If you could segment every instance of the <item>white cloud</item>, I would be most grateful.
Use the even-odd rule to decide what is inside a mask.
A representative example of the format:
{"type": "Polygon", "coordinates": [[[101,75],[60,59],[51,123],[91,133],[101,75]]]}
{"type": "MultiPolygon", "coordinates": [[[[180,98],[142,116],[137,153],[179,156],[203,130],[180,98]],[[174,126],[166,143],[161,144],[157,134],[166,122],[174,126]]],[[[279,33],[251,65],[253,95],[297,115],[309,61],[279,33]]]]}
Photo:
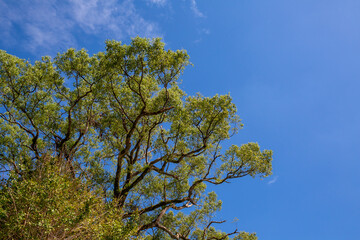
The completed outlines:
{"type": "Polygon", "coordinates": [[[8,38],[1,41],[13,42],[11,43],[14,44],[19,45],[31,51],[35,51],[40,47],[51,48],[54,46],[62,46],[72,44],[74,43],[74,39],[69,31],[74,24],[67,18],[62,10],[65,5],[62,3],[58,4],[58,8],[55,7],[55,1],[32,1],[21,0],[7,4],[5,3],[1,6],[0,15],[3,19],[0,19],[0,29],[2,33],[6,34],[8,38]],[[3,18],[7,20],[4,24],[3,18]],[[22,35],[18,33],[22,31],[22,35]]]}
{"type": "Polygon", "coordinates": [[[205,15],[198,9],[197,5],[196,0],[190,0],[190,5],[191,3],[190,7],[193,12],[196,15],[194,16],[201,17],[205,17],[205,15]]]}
{"type": "Polygon", "coordinates": [[[278,177],[279,176],[275,176],[273,179],[268,182],[269,185],[273,184],[277,181],[278,177]]]}
{"type": "Polygon", "coordinates": [[[167,0],[147,0],[149,3],[160,6],[164,6],[166,4],[167,0]]]}
{"type": "Polygon", "coordinates": [[[193,42],[196,44],[200,44],[198,43],[202,42],[204,34],[205,35],[209,35],[211,33],[210,29],[206,28],[202,28],[204,29],[198,30],[198,34],[201,36],[193,42]]]}
{"type": "Polygon", "coordinates": [[[88,34],[94,35],[98,37],[122,39],[138,35],[145,37],[153,37],[158,35],[158,28],[156,24],[146,20],[138,13],[133,0],[122,0],[124,1],[110,0],[105,1],[97,0],[39,0],[35,1],[20,0],[8,3],[0,2],[0,30],[6,38],[0,41],[20,45],[29,50],[35,52],[49,52],[53,53],[61,49],[77,46],[75,32],[83,31],[88,34]]]}
{"type": "Polygon", "coordinates": [[[146,20],[137,13],[133,0],[125,0],[121,3],[118,4],[116,0],[100,1],[102,0],[70,0],[73,5],[75,19],[82,29],[89,33],[104,33],[104,31],[111,34],[115,37],[120,39],[129,36],[140,35],[146,37],[151,37],[156,35],[156,31],[157,25],[146,20]]]}
{"type": "Polygon", "coordinates": [[[207,35],[209,35],[211,32],[209,28],[204,28],[200,31],[203,33],[207,35]]]}

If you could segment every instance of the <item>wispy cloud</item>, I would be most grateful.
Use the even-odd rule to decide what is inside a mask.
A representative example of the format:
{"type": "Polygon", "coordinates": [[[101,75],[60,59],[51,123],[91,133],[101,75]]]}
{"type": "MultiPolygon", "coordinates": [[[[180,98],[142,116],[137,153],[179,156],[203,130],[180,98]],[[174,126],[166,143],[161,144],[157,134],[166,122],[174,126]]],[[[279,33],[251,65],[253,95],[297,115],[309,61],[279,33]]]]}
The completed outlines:
{"type": "Polygon", "coordinates": [[[268,182],[269,185],[273,184],[278,180],[278,176],[274,176],[274,178],[268,182]]]}
{"type": "Polygon", "coordinates": [[[69,30],[73,27],[74,23],[66,16],[66,12],[62,10],[68,5],[61,2],[55,7],[55,1],[33,1],[19,0],[19,1],[7,3],[3,3],[0,7],[0,29],[2,33],[7,35],[8,39],[2,39],[2,41],[6,41],[23,47],[32,51],[36,51],[41,46],[46,46],[46,48],[50,48],[56,45],[66,45],[73,44],[75,40],[69,30]]]}
{"type": "Polygon", "coordinates": [[[102,0],[71,0],[74,6],[73,10],[76,22],[80,25],[80,27],[89,33],[102,33],[106,32],[114,35],[114,37],[121,38],[128,36],[140,35],[146,37],[151,37],[156,35],[157,25],[145,20],[136,10],[133,0],[126,0],[119,4],[117,0],[100,1],[102,0]]]}
{"type": "Polygon", "coordinates": [[[204,28],[200,31],[203,31],[201,32],[207,35],[209,35],[211,32],[209,28],[204,28]]]}
{"type": "Polygon", "coordinates": [[[148,0],[146,1],[152,4],[160,6],[164,6],[167,2],[167,0],[148,0]]]}
{"type": "Polygon", "coordinates": [[[198,30],[198,34],[201,36],[193,42],[197,44],[199,43],[203,40],[203,36],[205,35],[209,35],[211,32],[209,28],[204,28],[200,30],[198,30]]]}
{"type": "MultiPolygon", "coordinates": [[[[154,23],[146,20],[138,13],[133,0],[125,0],[120,2],[115,0],[102,1],[98,0],[39,0],[35,1],[19,0],[15,2],[0,2],[0,30],[6,38],[1,41],[20,45],[33,52],[50,50],[56,47],[55,52],[59,49],[77,45],[76,33],[82,32],[100,37],[122,39],[138,35],[146,37],[153,37],[159,35],[158,26],[154,23]]],[[[165,0],[158,0],[159,3],[165,0]]]]}
{"type": "Polygon", "coordinates": [[[191,7],[190,5],[190,7],[193,12],[195,15],[195,16],[200,17],[205,17],[205,15],[198,9],[197,5],[196,0],[190,0],[191,7]]]}

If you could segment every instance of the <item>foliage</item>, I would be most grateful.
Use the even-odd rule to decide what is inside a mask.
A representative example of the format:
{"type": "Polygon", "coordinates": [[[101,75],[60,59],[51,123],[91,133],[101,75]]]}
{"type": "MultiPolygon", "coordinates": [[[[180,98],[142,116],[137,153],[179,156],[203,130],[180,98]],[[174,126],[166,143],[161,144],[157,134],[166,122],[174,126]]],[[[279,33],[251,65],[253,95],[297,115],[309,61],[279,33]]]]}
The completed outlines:
{"type": "Polygon", "coordinates": [[[0,239],[125,239],[130,239],[136,230],[136,225],[132,222],[124,223],[117,217],[123,213],[111,203],[106,204],[96,191],[91,191],[89,187],[85,184],[81,183],[80,179],[74,179],[59,171],[59,166],[55,165],[50,165],[43,169],[37,169],[32,178],[28,179],[16,177],[1,186],[0,194],[0,239]]]}
{"type": "Polygon", "coordinates": [[[222,222],[213,220],[217,211],[221,209],[221,201],[217,200],[215,193],[206,191],[207,184],[224,184],[230,180],[248,176],[267,177],[271,172],[272,151],[268,150],[261,151],[257,143],[250,143],[239,146],[234,145],[223,151],[221,145],[240,129],[242,125],[229,95],[206,97],[201,95],[187,96],[179,87],[179,77],[190,61],[186,51],[164,50],[164,44],[158,39],[153,40],[134,38],[129,46],[115,41],[106,41],[106,51],[91,56],[84,50],[78,51],[71,49],[53,59],[45,57],[33,64],[1,51],[0,57],[0,164],[3,180],[1,187],[1,236],[12,238],[22,238],[111,239],[143,238],[148,239],[234,239],[250,240],[256,239],[256,235],[243,232],[224,233],[214,228],[214,224],[222,222]]]}

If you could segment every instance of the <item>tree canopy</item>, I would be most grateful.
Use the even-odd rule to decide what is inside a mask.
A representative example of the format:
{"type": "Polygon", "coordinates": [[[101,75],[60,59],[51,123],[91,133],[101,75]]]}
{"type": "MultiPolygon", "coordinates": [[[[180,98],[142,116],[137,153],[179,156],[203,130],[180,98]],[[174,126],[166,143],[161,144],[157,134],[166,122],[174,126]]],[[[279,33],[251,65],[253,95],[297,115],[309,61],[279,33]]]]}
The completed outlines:
{"type": "Polygon", "coordinates": [[[179,87],[179,78],[190,59],[185,50],[167,51],[160,39],[149,40],[137,37],[128,45],[115,41],[106,41],[106,51],[89,56],[86,50],[70,49],[54,58],[44,57],[33,64],[0,50],[0,168],[2,179],[0,189],[0,238],[5,239],[212,239],[229,239],[250,240],[257,239],[255,234],[236,231],[227,234],[215,228],[221,221],[214,220],[217,211],[221,210],[221,202],[214,193],[206,190],[208,184],[225,184],[231,180],[247,176],[256,177],[265,177],[271,174],[272,151],[260,149],[258,143],[249,143],[239,146],[233,145],[223,150],[224,143],[241,129],[242,125],[230,95],[216,95],[212,97],[205,97],[200,94],[189,96],[179,87]]]}

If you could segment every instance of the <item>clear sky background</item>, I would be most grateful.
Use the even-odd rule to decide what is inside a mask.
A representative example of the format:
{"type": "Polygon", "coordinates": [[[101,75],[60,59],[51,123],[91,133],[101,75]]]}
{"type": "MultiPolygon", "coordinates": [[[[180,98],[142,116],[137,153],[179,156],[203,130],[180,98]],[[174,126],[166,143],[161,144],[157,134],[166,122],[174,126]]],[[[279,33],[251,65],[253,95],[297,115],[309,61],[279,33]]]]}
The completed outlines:
{"type": "Polygon", "coordinates": [[[223,209],[217,218],[229,220],[222,228],[228,231],[237,229],[257,233],[260,240],[353,240],[360,239],[360,109],[360,0],[117,0],[35,0],[0,0],[0,48],[20,57],[34,61],[44,55],[54,56],[70,47],[85,48],[91,53],[103,51],[105,39],[115,39],[128,43],[132,36],[162,37],[170,49],[187,49],[194,67],[187,68],[182,78],[182,88],[189,94],[200,92],[206,96],[230,93],[246,126],[230,141],[235,144],[257,141],[264,149],[274,150],[273,175],[265,180],[245,178],[215,189],[223,203],[223,209]]]}

